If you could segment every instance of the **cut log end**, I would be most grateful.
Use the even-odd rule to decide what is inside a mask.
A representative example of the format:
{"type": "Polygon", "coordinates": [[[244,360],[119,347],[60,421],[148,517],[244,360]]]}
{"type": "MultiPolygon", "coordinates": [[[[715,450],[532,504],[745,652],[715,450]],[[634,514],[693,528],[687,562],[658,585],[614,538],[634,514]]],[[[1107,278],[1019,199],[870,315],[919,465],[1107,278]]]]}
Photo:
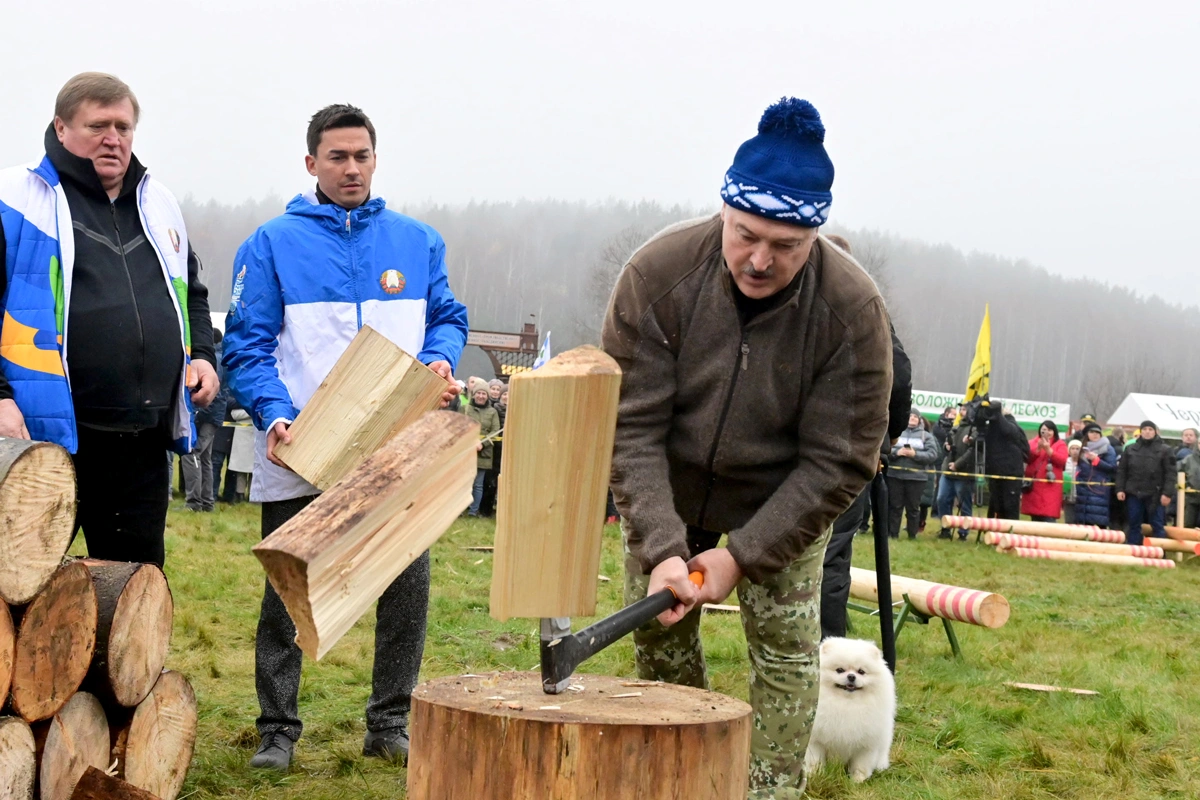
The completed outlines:
{"type": "Polygon", "coordinates": [[[0,797],[4,800],[32,800],[34,791],[37,772],[37,760],[35,739],[30,727],[25,721],[15,717],[0,717],[0,797]]]}
{"type": "Polygon", "coordinates": [[[179,672],[164,671],[149,694],[135,710],[127,728],[116,737],[121,747],[114,750],[124,780],[164,800],[174,800],[181,789],[193,756],[197,733],[198,713],[195,695],[188,681],[179,672]]]}
{"type": "Polygon", "coordinates": [[[39,792],[41,800],[69,800],[77,784],[89,766],[105,769],[108,765],[110,753],[110,732],[103,708],[94,696],[85,692],[77,692],[70,700],[50,721],[38,726],[37,735],[41,745],[40,762],[38,772],[39,792]]]}
{"type": "Polygon", "coordinates": [[[39,591],[59,565],[70,543],[74,529],[76,489],[73,463],[65,449],[53,444],[0,437],[0,531],[0,598],[14,605],[28,603],[39,591]]]}
{"type": "Polygon", "coordinates": [[[154,565],[103,561],[88,559],[83,561],[90,573],[97,593],[99,616],[96,650],[86,686],[104,701],[128,707],[135,706],[143,700],[157,681],[165,662],[172,628],[173,600],[164,573],[154,565]]]}
{"type": "Polygon", "coordinates": [[[17,632],[12,689],[13,709],[29,722],[48,719],[61,709],[81,685],[91,663],[95,647],[98,615],[97,596],[87,566],[77,560],[60,568],[24,612],[17,632]]]}
{"type": "Polygon", "coordinates": [[[445,678],[422,685],[413,694],[412,748],[409,759],[408,796],[412,800],[454,797],[476,800],[510,800],[514,797],[556,798],[560,800],[659,799],[720,800],[745,799],[748,780],[750,709],[745,703],[715,693],[668,684],[646,683],[632,693],[618,677],[574,675],[572,685],[581,689],[561,696],[544,695],[538,673],[503,673],[493,677],[445,678]]]}
{"type": "Polygon", "coordinates": [[[15,647],[15,630],[11,614],[8,605],[0,599],[0,708],[4,703],[10,690],[14,669],[15,647]]]}

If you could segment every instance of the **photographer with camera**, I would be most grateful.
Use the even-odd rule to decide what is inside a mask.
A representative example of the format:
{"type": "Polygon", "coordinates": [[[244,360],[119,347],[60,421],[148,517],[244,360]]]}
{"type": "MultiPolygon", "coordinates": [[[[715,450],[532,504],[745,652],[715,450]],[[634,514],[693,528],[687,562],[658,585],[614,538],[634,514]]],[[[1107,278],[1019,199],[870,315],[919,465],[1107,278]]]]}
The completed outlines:
{"type": "Polygon", "coordinates": [[[985,463],[982,471],[989,476],[989,517],[1015,520],[1020,518],[1021,485],[1030,451],[1028,441],[1023,431],[1010,414],[1005,414],[1001,405],[984,399],[980,403],[975,414],[979,435],[984,442],[985,463]]]}

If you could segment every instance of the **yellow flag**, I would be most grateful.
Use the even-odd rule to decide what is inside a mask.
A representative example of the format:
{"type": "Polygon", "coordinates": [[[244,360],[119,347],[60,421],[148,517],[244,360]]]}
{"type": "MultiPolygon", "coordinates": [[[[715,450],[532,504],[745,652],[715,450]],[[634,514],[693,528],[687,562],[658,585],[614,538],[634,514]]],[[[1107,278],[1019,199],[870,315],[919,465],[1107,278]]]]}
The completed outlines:
{"type": "Polygon", "coordinates": [[[990,388],[990,369],[991,365],[990,348],[990,308],[985,303],[985,313],[977,341],[975,353],[970,369],[965,395],[964,402],[969,402],[979,397],[988,395],[990,388]]]}

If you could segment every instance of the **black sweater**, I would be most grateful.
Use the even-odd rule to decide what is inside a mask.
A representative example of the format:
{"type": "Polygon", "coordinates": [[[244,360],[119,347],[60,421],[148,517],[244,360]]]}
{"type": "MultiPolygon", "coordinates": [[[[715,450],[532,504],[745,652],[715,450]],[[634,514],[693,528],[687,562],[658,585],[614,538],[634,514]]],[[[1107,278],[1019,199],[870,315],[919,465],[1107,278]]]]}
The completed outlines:
{"type": "MultiPolygon", "coordinates": [[[[51,126],[46,133],[46,151],[60,177],[71,212],[75,252],[67,330],[67,342],[73,400],[79,425],[115,430],[141,430],[160,426],[174,404],[183,358],[172,297],[153,247],[140,224],[135,191],[146,170],[134,156],[117,198],[110,201],[90,160],[70,154],[58,141],[51,126]]],[[[193,357],[215,362],[206,287],[198,280],[199,260],[189,247],[188,315],[191,328],[193,357]]],[[[12,398],[11,388],[0,375],[0,398],[12,398]]],[[[5,290],[6,274],[0,274],[0,297],[5,290]]],[[[0,259],[4,258],[5,244],[0,236],[0,259]]]]}

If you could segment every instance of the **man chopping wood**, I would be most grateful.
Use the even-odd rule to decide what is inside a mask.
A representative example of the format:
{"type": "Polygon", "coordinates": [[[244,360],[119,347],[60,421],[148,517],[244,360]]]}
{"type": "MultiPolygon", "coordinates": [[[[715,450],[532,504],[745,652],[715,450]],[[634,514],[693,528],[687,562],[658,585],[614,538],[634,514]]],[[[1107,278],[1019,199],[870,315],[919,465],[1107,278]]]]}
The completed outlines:
{"type": "Polygon", "coordinates": [[[763,113],[758,134],[740,147],[720,189],[724,204],[719,216],[677,224],[658,234],[634,254],[618,279],[603,328],[603,346],[624,369],[611,483],[623,523],[626,552],[626,603],[669,587],[679,598],[676,606],[634,634],[639,676],[702,687],[708,682],[699,636],[701,605],[721,602],[737,588],[749,650],[751,703],[754,713],[750,768],[752,797],[799,798],[805,784],[803,762],[818,697],[818,647],[821,569],[829,526],[874,476],[887,426],[892,377],[890,323],[883,300],[871,279],[850,256],[817,234],[830,212],[833,166],[823,146],[825,130],[813,105],[787,97],[763,113]],[[688,580],[689,570],[702,572],[705,584],[698,590],[688,580]]]}
{"type": "MultiPolygon", "coordinates": [[[[384,200],[370,195],[376,160],[376,130],[367,116],[354,106],[336,105],[319,110],[308,126],[306,167],[317,180],[316,190],[292,198],[283,215],[261,226],[237,253],[223,359],[234,394],[258,430],[251,500],[262,503],[262,537],[266,537],[314,501],[320,490],[289,470],[274,453],[278,442],[290,443],[289,427],[363,325],[369,325],[448,380],[443,408],[459,390],[450,380],[467,338],[467,314],[448,286],[443,238],[431,227],[387,209],[384,200]]],[[[408,753],[407,715],[422,659],[430,585],[428,551],[398,577],[378,601],[373,688],[367,707],[364,754],[402,761],[408,753]]],[[[261,711],[257,725],[262,740],[250,766],[287,770],[302,728],[297,701],[301,672],[301,652],[294,642],[296,631],[280,597],[267,582],[256,638],[256,685],[261,711]]]]}

